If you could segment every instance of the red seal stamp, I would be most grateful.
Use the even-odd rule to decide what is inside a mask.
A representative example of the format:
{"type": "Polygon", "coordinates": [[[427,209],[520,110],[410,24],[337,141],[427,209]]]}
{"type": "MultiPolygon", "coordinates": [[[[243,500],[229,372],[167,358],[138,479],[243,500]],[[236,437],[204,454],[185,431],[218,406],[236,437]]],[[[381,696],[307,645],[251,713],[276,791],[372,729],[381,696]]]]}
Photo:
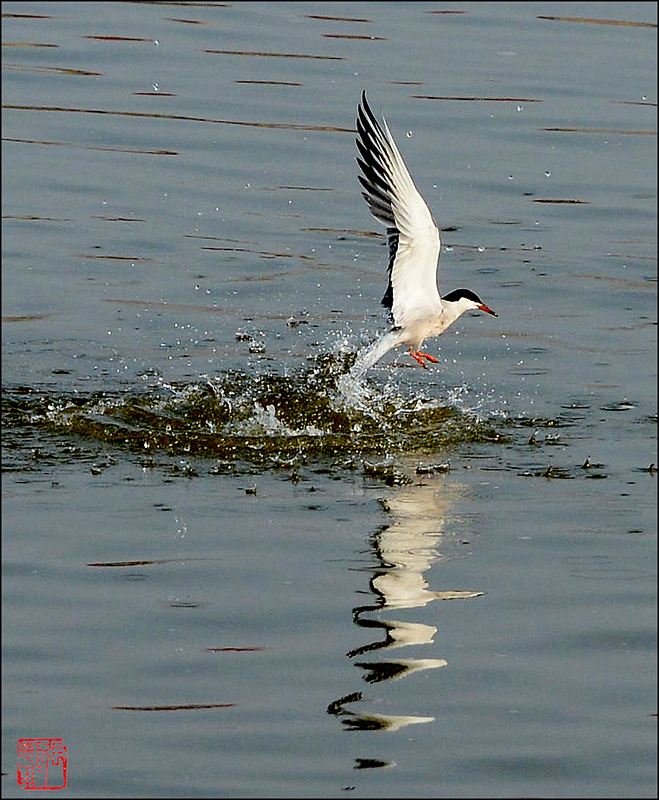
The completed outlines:
{"type": "Polygon", "coordinates": [[[17,776],[18,784],[27,790],[52,790],[61,789],[66,786],[67,774],[67,750],[62,739],[51,738],[41,739],[19,739],[17,751],[18,757],[17,776]]]}

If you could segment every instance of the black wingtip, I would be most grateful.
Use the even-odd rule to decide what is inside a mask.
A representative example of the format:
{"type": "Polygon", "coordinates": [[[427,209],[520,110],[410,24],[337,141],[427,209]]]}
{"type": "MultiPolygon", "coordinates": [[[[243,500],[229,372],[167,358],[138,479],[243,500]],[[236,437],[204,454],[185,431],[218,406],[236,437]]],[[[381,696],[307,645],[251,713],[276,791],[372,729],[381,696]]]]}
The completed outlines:
{"type": "Polygon", "coordinates": [[[360,108],[358,109],[361,114],[365,114],[366,117],[372,117],[373,113],[368,102],[367,97],[366,90],[363,90],[361,94],[360,108]]]}

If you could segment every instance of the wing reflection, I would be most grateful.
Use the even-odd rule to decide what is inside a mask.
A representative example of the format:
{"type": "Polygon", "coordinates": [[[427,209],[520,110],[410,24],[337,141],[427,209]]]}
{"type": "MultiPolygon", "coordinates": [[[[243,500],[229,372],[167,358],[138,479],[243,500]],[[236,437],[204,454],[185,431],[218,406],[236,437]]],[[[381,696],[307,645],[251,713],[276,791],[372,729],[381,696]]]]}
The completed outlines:
{"type": "Polygon", "coordinates": [[[444,659],[399,659],[383,662],[355,662],[355,666],[360,667],[368,671],[362,678],[369,683],[377,683],[383,681],[401,677],[412,672],[420,671],[428,669],[433,669],[445,666],[449,663],[444,659]]]}
{"type": "Polygon", "coordinates": [[[366,714],[359,714],[344,708],[345,704],[362,700],[362,695],[359,691],[331,703],[327,709],[328,713],[340,717],[344,727],[350,730],[387,730],[394,731],[412,724],[432,722],[436,718],[432,717],[387,715],[374,713],[366,714]]]}

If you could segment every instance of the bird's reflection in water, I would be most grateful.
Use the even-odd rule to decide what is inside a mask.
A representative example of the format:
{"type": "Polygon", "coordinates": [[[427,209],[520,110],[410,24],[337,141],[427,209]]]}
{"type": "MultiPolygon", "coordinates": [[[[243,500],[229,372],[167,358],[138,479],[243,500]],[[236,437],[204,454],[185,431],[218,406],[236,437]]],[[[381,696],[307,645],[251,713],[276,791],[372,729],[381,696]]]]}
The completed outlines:
{"type": "MultiPolygon", "coordinates": [[[[448,510],[460,489],[447,481],[444,475],[424,475],[423,480],[393,492],[383,503],[394,519],[392,524],[373,535],[372,550],[376,560],[370,585],[374,603],[353,608],[354,623],[363,629],[377,629],[382,637],[347,652],[349,658],[406,647],[432,644],[437,627],[424,623],[381,618],[381,614],[390,610],[423,607],[438,599],[465,599],[484,595],[481,591],[452,589],[434,590],[429,587],[426,575],[432,565],[453,557],[439,549],[448,519],[448,510]]],[[[339,717],[343,726],[350,731],[395,731],[413,724],[434,722],[434,716],[369,714],[346,706],[364,701],[362,692],[352,692],[334,701],[327,708],[328,713],[339,717]]],[[[363,680],[371,685],[380,684],[418,672],[446,666],[448,662],[441,658],[409,658],[361,660],[352,662],[364,671],[363,680]]]]}
{"type": "Polygon", "coordinates": [[[394,731],[411,724],[433,722],[435,717],[407,716],[399,716],[374,713],[358,713],[345,709],[345,704],[362,700],[362,692],[356,692],[332,702],[328,707],[328,713],[339,716],[344,727],[349,730],[373,731],[378,730],[387,730],[394,731]]]}

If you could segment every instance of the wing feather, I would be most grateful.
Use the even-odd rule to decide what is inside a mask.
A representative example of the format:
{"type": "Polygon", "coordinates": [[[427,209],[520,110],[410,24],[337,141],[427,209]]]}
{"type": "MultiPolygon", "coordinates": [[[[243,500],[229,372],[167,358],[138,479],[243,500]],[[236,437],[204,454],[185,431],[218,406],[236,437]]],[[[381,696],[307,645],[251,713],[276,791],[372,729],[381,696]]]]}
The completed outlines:
{"type": "Polygon", "coordinates": [[[387,228],[389,247],[389,283],[382,302],[390,309],[395,325],[401,327],[430,313],[436,313],[441,306],[437,283],[437,267],[440,250],[440,235],[429,209],[414,184],[385,120],[382,127],[375,117],[363,92],[358,110],[356,142],[360,157],[356,158],[362,173],[359,177],[365,199],[373,216],[387,228]]]}

